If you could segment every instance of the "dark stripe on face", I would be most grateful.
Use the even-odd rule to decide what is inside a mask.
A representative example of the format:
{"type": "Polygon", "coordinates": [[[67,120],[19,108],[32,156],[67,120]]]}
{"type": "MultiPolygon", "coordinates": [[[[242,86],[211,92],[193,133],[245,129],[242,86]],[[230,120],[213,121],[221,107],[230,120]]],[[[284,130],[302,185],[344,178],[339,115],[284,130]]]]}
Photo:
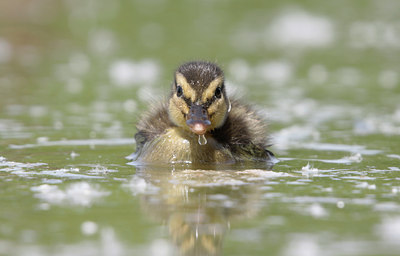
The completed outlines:
{"type": "Polygon", "coordinates": [[[186,105],[190,108],[190,107],[192,104],[192,103],[191,99],[187,98],[184,96],[180,97],[185,101],[186,105]]]}

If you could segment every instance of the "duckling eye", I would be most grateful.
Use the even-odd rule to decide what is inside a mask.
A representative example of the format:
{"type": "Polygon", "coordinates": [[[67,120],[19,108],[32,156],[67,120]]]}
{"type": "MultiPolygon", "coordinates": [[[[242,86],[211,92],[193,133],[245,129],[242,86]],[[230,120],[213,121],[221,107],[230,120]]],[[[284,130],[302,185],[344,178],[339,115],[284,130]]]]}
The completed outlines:
{"type": "Polygon", "coordinates": [[[183,93],[183,90],[181,86],[177,86],[176,91],[177,97],[181,97],[183,93]]]}
{"type": "Polygon", "coordinates": [[[217,87],[215,91],[215,97],[217,98],[221,98],[222,92],[222,91],[221,87],[217,87]]]}

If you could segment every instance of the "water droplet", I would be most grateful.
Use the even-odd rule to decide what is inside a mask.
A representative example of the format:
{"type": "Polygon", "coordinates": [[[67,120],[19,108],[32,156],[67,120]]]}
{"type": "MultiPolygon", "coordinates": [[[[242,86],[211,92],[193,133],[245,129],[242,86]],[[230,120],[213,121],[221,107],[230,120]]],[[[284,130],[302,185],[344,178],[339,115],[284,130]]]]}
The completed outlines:
{"type": "Polygon", "coordinates": [[[205,136],[203,135],[199,135],[198,139],[198,143],[201,145],[206,145],[207,144],[207,140],[205,136]]]}

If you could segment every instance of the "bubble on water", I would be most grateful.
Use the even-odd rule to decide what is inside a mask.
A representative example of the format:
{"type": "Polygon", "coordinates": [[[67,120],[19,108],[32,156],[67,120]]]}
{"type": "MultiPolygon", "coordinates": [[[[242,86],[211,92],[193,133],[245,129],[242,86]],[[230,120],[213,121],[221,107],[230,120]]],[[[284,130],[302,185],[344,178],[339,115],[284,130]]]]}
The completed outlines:
{"type": "Polygon", "coordinates": [[[345,207],[345,203],[342,201],[338,201],[336,204],[337,207],[341,209],[345,207]]]}
{"type": "Polygon", "coordinates": [[[88,236],[97,233],[98,229],[98,225],[94,222],[90,221],[86,221],[81,224],[81,231],[84,235],[88,236]]]}
{"type": "Polygon", "coordinates": [[[201,145],[206,145],[207,144],[207,140],[205,136],[203,135],[199,135],[198,138],[198,143],[201,145]]]}

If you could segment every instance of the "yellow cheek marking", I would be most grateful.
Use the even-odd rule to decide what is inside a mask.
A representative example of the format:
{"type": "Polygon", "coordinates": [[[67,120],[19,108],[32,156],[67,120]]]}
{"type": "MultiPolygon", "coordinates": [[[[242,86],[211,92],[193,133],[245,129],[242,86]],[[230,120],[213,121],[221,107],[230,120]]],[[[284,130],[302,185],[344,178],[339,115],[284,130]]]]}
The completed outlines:
{"type": "Polygon", "coordinates": [[[210,120],[212,124],[210,128],[211,129],[213,129],[222,125],[225,119],[227,112],[227,107],[223,99],[221,99],[211,104],[211,105],[208,109],[208,114],[211,115],[212,115],[211,120],[210,120]]]}
{"type": "Polygon", "coordinates": [[[190,85],[187,81],[186,79],[181,73],[177,72],[176,75],[176,81],[178,85],[182,86],[184,96],[187,98],[191,99],[192,102],[194,102],[196,98],[196,93],[195,91],[190,85]]]}
{"type": "Polygon", "coordinates": [[[170,99],[169,104],[169,115],[172,122],[179,126],[184,127],[186,126],[186,121],[185,117],[183,113],[188,114],[189,110],[189,109],[185,102],[181,99],[175,96],[174,96],[170,99]]]}
{"type": "Polygon", "coordinates": [[[203,103],[207,102],[207,100],[213,97],[215,93],[216,88],[221,85],[223,81],[223,77],[222,76],[218,76],[220,77],[215,78],[208,86],[206,90],[203,92],[202,97],[202,101],[203,103]]]}

